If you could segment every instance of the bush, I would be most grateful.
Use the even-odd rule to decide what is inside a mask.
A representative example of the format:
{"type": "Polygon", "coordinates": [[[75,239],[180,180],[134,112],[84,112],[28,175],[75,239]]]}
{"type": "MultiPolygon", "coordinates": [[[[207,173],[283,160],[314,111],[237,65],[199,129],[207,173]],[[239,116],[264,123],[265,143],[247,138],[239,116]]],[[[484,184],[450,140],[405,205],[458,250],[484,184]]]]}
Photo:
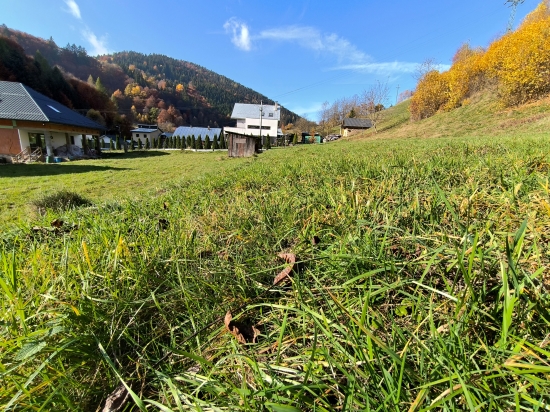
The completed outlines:
{"type": "Polygon", "coordinates": [[[88,206],[92,205],[92,202],[78,194],[78,193],[66,190],[60,190],[62,191],[47,195],[33,201],[32,204],[42,215],[46,210],[63,211],[84,206],[88,206]]]}

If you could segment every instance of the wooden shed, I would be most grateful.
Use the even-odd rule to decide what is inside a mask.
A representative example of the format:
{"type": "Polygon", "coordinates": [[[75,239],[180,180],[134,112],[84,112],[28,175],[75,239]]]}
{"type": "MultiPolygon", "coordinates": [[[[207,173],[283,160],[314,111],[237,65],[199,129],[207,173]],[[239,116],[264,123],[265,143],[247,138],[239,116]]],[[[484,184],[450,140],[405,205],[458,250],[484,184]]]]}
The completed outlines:
{"type": "Polygon", "coordinates": [[[246,135],[238,133],[232,132],[226,132],[226,139],[229,157],[248,157],[252,156],[256,153],[260,152],[259,142],[259,138],[255,136],[251,135],[246,135]]]}

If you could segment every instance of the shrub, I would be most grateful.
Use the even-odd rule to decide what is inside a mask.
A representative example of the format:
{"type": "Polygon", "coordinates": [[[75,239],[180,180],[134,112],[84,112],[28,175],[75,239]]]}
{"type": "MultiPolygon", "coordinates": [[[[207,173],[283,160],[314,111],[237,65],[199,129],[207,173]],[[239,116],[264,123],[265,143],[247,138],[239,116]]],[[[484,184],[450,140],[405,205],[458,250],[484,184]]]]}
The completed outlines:
{"type": "Polygon", "coordinates": [[[211,149],[211,144],[210,139],[208,134],[205,139],[204,146],[204,148],[208,150],[211,149]]]}
{"type": "Polygon", "coordinates": [[[66,190],[62,190],[55,193],[49,194],[37,199],[32,202],[32,205],[42,214],[46,212],[46,210],[63,211],[84,206],[88,206],[92,205],[91,201],[79,195],[78,193],[66,190]]]}
{"type": "Polygon", "coordinates": [[[213,143],[212,145],[212,149],[215,150],[219,149],[218,139],[217,135],[218,134],[214,135],[213,143]]]}

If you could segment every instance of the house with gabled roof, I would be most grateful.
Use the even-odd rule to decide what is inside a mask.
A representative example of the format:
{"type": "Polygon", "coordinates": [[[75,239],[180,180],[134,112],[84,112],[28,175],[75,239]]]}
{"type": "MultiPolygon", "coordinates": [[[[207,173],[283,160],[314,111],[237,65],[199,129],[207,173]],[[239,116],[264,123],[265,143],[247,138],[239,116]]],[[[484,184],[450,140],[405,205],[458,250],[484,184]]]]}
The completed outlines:
{"type": "Polygon", "coordinates": [[[132,140],[136,142],[141,141],[144,146],[148,139],[150,147],[153,147],[154,140],[158,139],[163,131],[156,125],[138,124],[138,128],[131,130],[132,136],[132,140]]]}
{"type": "Polygon", "coordinates": [[[341,127],[341,131],[343,128],[343,136],[346,137],[354,131],[359,130],[365,130],[373,127],[371,119],[349,118],[344,118],[341,127]]]}
{"type": "Polygon", "coordinates": [[[83,139],[97,139],[104,127],[97,123],[50,98],[19,82],[0,81],[0,158],[12,162],[21,162],[31,160],[35,160],[45,154],[49,156],[54,156],[57,149],[64,146],[64,153],[71,153],[71,147],[78,149],[83,149],[83,139]]]}
{"type": "Polygon", "coordinates": [[[275,145],[278,136],[284,135],[279,127],[281,112],[279,105],[248,104],[236,103],[230,118],[236,120],[236,127],[225,127],[224,130],[228,144],[229,157],[252,156],[254,152],[259,151],[259,143],[265,145],[269,137],[271,145],[275,145]]]}

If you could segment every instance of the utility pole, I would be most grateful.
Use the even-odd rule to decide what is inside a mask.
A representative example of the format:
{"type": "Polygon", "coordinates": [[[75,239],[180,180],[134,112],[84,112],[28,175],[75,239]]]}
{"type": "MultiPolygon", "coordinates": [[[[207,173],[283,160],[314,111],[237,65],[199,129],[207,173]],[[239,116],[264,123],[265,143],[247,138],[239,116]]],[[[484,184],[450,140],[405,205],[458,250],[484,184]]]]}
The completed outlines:
{"type": "Polygon", "coordinates": [[[263,101],[261,101],[260,108],[260,143],[262,146],[263,147],[262,131],[262,127],[263,109],[263,101]]]}
{"type": "Polygon", "coordinates": [[[398,102],[399,90],[400,86],[398,83],[397,87],[396,98],[396,106],[398,102]]]}

